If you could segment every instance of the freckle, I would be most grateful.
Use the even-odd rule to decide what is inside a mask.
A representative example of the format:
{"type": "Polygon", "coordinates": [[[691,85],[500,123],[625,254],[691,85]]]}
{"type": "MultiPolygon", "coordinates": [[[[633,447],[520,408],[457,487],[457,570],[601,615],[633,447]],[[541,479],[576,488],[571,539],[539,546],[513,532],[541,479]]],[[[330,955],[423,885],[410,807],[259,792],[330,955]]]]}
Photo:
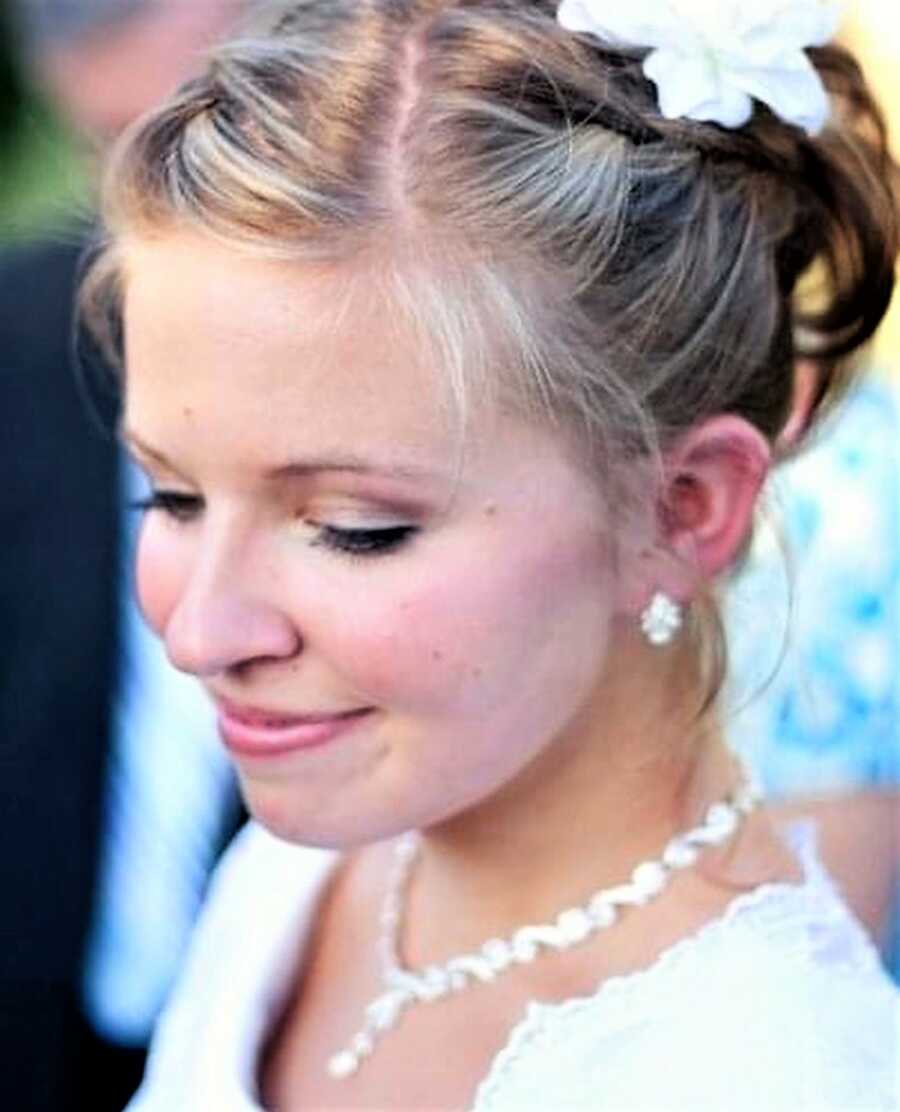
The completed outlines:
{"type": "Polygon", "coordinates": [[[472,674],[473,678],[481,679],[483,672],[482,668],[476,666],[472,670],[472,674]]]}
{"type": "Polygon", "coordinates": [[[440,661],[444,659],[444,654],[439,650],[432,650],[432,659],[435,661],[440,661]]]}
{"type": "Polygon", "coordinates": [[[190,419],[194,416],[194,411],[192,407],[188,406],[184,406],[182,411],[183,415],[186,419],[190,419]]]}
{"type": "Polygon", "coordinates": [[[486,517],[494,517],[497,513],[497,509],[496,505],[491,504],[485,508],[484,513],[486,517]]]}

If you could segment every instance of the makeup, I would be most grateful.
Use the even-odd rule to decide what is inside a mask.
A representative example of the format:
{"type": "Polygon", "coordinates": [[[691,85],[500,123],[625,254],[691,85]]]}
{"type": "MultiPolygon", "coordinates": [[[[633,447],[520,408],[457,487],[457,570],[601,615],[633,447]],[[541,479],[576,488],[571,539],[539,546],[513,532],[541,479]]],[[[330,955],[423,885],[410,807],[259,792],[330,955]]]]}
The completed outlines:
{"type": "Polygon", "coordinates": [[[373,713],[374,708],[361,708],[347,712],[331,713],[314,713],[291,716],[219,702],[218,729],[224,745],[235,757],[271,758],[301,750],[320,747],[345,735],[373,713]]]}

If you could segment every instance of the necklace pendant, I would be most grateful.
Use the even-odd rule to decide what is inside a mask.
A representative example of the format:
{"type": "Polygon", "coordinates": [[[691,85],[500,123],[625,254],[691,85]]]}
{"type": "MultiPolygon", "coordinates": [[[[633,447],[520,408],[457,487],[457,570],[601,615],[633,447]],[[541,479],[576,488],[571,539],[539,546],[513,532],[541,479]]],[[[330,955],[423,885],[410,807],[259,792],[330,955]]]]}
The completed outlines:
{"type": "Polygon", "coordinates": [[[594,925],[588,912],[581,908],[571,908],[558,915],[555,926],[560,938],[566,947],[575,945],[585,940],[592,932],[594,925]]]}
{"type": "Polygon", "coordinates": [[[350,1050],[344,1050],[332,1056],[328,1063],[328,1072],[331,1077],[337,1080],[343,1080],[349,1077],[358,1070],[360,1063],[359,1057],[350,1050]]]}
{"type": "MultiPolygon", "coordinates": [[[[375,1032],[383,1032],[391,1029],[395,1026],[404,1010],[415,998],[413,992],[406,986],[398,983],[397,987],[392,987],[369,1005],[366,1010],[367,1027],[375,1032]]],[[[398,981],[404,976],[403,972],[398,970],[395,975],[398,981]]]]}
{"type": "Polygon", "coordinates": [[[424,1002],[430,1002],[438,1000],[452,992],[451,980],[446,970],[438,966],[428,966],[417,980],[416,993],[417,999],[424,1002]]]}
{"type": "Polygon", "coordinates": [[[502,973],[515,963],[511,947],[507,941],[499,938],[492,938],[485,942],[478,956],[484,959],[493,974],[502,973]]]}
{"type": "Polygon", "coordinates": [[[632,873],[632,885],[649,899],[663,891],[668,881],[669,872],[663,863],[656,861],[648,861],[637,866],[632,873]]]}
{"type": "Polygon", "coordinates": [[[379,954],[384,992],[366,1007],[364,1029],[352,1039],[348,1047],[332,1056],[327,1063],[330,1076],[339,1080],[355,1074],[383,1034],[394,1028],[406,1010],[416,1004],[434,1002],[474,985],[489,983],[512,966],[529,964],[548,951],[564,951],[615,925],[622,909],[641,907],[655,898],[666,888],[672,872],[693,866],[705,847],[721,845],[734,834],[744,816],[750,813],[761,798],[745,774],[744,784],[728,799],[711,805],[701,825],[673,837],[666,845],[659,860],[644,861],[633,869],[630,882],[596,892],[584,906],[565,909],[550,923],[520,927],[509,939],[490,938],[475,953],[459,955],[440,965],[431,965],[420,971],[409,970],[400,959],[398,937],[403,918],[402,907],[418,845],[415,834],[404,835],[396,847],[395,867],[382,909],[379,954]]]}

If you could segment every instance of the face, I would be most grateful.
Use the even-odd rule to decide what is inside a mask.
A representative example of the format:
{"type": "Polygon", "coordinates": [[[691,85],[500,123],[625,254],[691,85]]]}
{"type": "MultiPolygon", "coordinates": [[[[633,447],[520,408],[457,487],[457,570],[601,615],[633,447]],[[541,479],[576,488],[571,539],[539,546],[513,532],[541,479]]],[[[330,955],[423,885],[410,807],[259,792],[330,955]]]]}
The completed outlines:
{"type": "Polygon", "coordinates": [[[614,600],[599,491],[553,435],[506,414],[477,414],[462,439],[448,412],[437,376],[382,297],[373,274],[254,259],[182,232],[126,245],[126,437],[155,491],[140,534],[137,580],[142,607],[176,667],[198,676],[220,708],[223,739],[232,752],[248,805],[258,819],[288,840],[344,847],[458,817],[514,785],[526,767],[552,756],[592,705],[606,656],[614,600]]]}

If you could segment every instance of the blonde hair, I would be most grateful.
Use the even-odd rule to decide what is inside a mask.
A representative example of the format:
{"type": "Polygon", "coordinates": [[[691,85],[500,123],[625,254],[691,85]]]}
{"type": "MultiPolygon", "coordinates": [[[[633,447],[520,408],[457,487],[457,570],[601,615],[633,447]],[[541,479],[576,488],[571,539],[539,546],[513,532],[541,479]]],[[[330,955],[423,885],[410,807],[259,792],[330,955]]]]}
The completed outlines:
{"type": "Polygon", "coordinates": [[[494,0],[297,0],[279,5],[244,36],[215,50],[205,73],[125,135],[112,160],[103,205],[110,238],[85,288],[84,304],[95,327],[117,308],[116,238],[126,229],[154,229],[174,223],[200,227],[239,247],[289,258],[341,258],[375,250],[402,263],[420,260],[411,312],[430,317],[424,331],[438,336],[459,377],[474,373],[469,345],[479,322],[503,323],[519,390],[556,414],[574,415],[590,440],[640,451],[715,412],[738,412],[774,440],[788,413],[795,358],[804,354],[822,367],[822,398],[842,385],[848,356],[871,335],[890,301],[897,246],[894,176],[881,117],[851,56],[836,46],[810,52],[834,98],[834,122],[816,141],[759,108],[751,124],[738,131],[661,117],[639,59],[559,28],[553,3],[494,0]],[[803,312],[795,295],[798,278],[819,262],[816,308],[803,312]],[[438,275],[452,260],[456,279],[422,287],[426,271],[438,275]]]}
{"type": "Polygon", "coordinates": [[[833,121],[816,140],[758,107],[750,124],[738,131],[661,116],[638,52],[624,52],[559,27],[553,2],[510,0],[295,0],[274,7],[242,37],[215,50],[204,73],[123,137],[110,164],[103,205],[107,237],[83,287],[83,306],[96,335],[114,348],[122,293],[117,246],[123,234],[181,226],[199,228],[241,249],[292,259],[380,258],[398,300],[436,349],[457,397],[464,401],[474,385],[493,390],[500,376],[509,395],[572,430],[602,462],[653,457],[670,438],[709,415],[730,411],[747,419],[774,444],[790,410],[794,363],[801,355],[817,363],[821,405],[837,396],[852,372],[848,357],[873,334],[890,300],[898,242],[894,165],[887,150],[884,122],[854,59],[837,45],[809,51],[833,99],[833,121]],[[814,274],[813,299],[798,297],[800,279],[814,274]]]}

